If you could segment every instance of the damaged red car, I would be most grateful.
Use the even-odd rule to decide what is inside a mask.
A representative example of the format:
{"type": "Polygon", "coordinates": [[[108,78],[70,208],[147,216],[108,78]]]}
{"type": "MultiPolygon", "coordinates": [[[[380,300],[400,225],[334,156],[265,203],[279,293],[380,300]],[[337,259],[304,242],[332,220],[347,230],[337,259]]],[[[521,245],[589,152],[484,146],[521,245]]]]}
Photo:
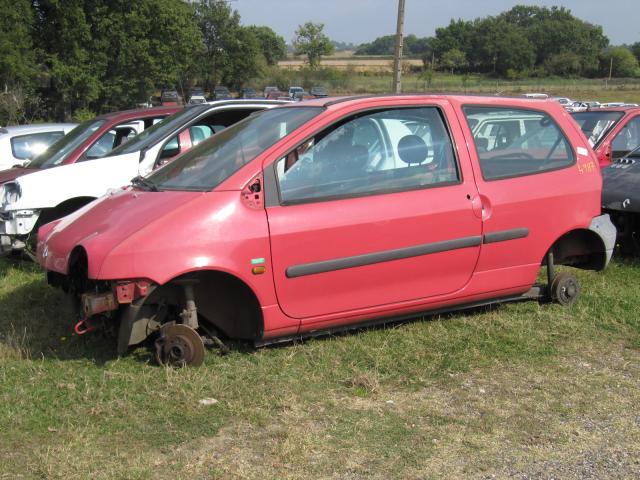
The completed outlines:
{"type": "Polygon", "coordinates": [[[243,339],[258,346],[365,325],[497,302],[550,298],[568,306],[577,299],[581,287],[570,271],[555,272],[556,264],[598,270],[605,268],[611,256],[616,233],[607,215],[600,214],[601,177],[596,158],[578,127],[557,102],[498,97],[410,96],[323,98],[260,112],[217,134],[127,190],[112,193],[61,220],[43,226],[39,232],[37,256],[51,283],[78,298],[83,315],[76,328],[80,333],[104,322],[119,322],[118,353],[148,340],[161,363],[177,366],[202,363],[206,344],[223,344],[225,339],[243,339]],[[547,282],[535,284],[542,266],[546,267],[547,282]]]}

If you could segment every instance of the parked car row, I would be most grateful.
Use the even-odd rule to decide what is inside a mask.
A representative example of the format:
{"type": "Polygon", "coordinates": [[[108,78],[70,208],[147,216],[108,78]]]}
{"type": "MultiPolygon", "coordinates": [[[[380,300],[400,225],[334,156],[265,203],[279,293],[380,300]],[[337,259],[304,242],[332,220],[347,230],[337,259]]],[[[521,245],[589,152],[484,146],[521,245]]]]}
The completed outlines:
{"type": "Polygon", "coordinates": [[[604,269],[612,256],[616,233],[608,216],[601,213],[601,177],[595,153],[578,126],[556,102],[491,97],[423,96],[320,98],[299,103],[241,100],[191,106],[152,126],[101,158],[30,173],[3,184],[0,191],[0,237],[7,250],[26,248],[38,228],[36,259],[47,272],[47,281],[78,299],[81,315],[75,331],[82,334],[105,322],[119,322],[118,353],[149,339],[160,363],[177,366],[202,363],[205,342],[219,344],[227,337],[261,345],[429,312],[451,310],[505,301],[550,298],[568,306],[578,298],[580,284],[570,272],[555,273],[556,264],[596,270],[604,269]],[[70,213],[55,209],[72,199],[76,208],[70,213]],[[546,265],[546,283],[535,283],[542,265],[546,265]]]}
{"type": "Polygon", "coordinates": [[[74,212],[112,189],[128,185],[133,177],[141,178],[179,154],[185,152],[205,139],[257,111],[274,106],[283,102],[259,100],[254,101],[232,100],[195,105],[182,109],[176,107],[136,110],[102,116],[79,126],[46,152],[25,166],[3,172],[4,197],[0,199],[0,212],[3,222],[0,228],[0,250],[16,253],[26,249],[40,226],[74,212]]]}

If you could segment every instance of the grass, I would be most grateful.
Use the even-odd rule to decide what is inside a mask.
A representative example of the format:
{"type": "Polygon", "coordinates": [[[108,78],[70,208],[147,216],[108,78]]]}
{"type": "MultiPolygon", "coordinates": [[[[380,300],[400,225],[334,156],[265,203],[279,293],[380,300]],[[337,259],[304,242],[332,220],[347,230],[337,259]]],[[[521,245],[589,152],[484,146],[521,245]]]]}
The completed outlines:
{"type": "Polygon", "coordinates": [[[0,478],[36,478],[157,479],[168,478],[405,478],[553,476],[563,478],[630,478],[639,472],[640,428],[637,413],[640,397],[640,324],[637,314],[640,264],[634,261],[616,261],[603,273],[579,272],[584,294],[573,308],[525,303],[436,318],[258,351],[238,349],[224,357],[208,352],[203,368],[174,371],[154,366],[144,348],[116,359],[113,341],[95,333],[80,338],[71,334],[72,322],[63,294],[46,286],[41,272],[31,264],[18,265],[0,261],[0,478]]]}
{"type": "MultiPolygon", "coordinates": [[[[452,75],[437,71],[429,81],[422,76],[414,73],[404,74],[402,78],[402,91],[412,93],[446,92],[515,95],[531,92],[538,92],[580,100],[597,100],[603,102],[619,102],[640,103],[640,79],[614,79],[610,81],[603,79],[530,78],[510,81],[477,74],[463,75],[452,75]]],[[[291,84],[327,84],[331,95],[377,93],[389,93],[392,89],[392,74],[382,73],[347,71],[335,73],[336,78],[332,85],[331,74],[328,80],[321,77],[315,80],[306,78],[302,73],[286,72],[291,84]]]]}

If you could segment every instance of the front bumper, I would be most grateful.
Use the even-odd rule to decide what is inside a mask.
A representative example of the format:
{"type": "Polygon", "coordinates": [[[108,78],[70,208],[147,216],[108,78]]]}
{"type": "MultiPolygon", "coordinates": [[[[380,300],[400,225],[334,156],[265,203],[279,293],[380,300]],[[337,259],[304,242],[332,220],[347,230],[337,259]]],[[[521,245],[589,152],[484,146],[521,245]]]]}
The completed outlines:
{"type": "Polygon", "coordinates": [[[40,210],[18,210],[16,211],[0,211],[0,253],[5,253],[24,249],[26,239],[33,230],[40,215],[40,210]]]}

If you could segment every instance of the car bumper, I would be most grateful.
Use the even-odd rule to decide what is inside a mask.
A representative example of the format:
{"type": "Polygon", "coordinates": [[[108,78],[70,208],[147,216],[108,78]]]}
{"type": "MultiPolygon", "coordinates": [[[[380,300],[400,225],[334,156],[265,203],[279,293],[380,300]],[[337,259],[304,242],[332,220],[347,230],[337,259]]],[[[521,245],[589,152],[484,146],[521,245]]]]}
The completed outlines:
{"type": "Polygon", "coordinates": [[[606,257],[604,267],[608,265],[611,259],[616,241],[617,231],[608,214],[604,214],[593,218],[589,227],[589,230],[597,234],[603,242],[606,257]]]}
{"type": "Polygon", "coordinates": [[[33,231],[40,214],[40,210],[19,210],[17,211],[4,211],[0,212],[0,253],[6,253],[11,251],[22,250],[25,246],[25,241],[29,234],[33,231]]]}

